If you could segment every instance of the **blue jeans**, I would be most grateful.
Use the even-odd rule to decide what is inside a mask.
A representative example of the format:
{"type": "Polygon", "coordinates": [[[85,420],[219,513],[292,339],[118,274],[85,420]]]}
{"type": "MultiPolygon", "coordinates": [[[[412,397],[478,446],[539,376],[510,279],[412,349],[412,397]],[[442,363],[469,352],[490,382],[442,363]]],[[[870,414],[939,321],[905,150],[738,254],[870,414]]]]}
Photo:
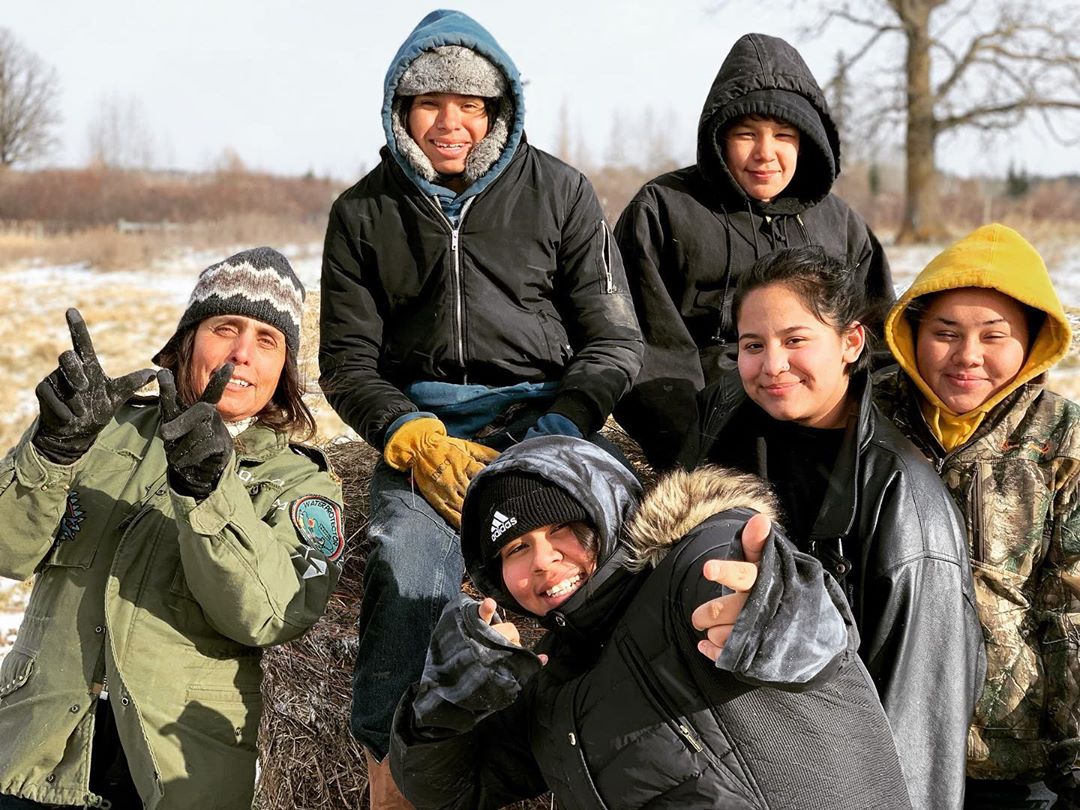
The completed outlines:
{"type": "Polygon", "coordinates": [[[390,728],[396,704],[407,688],[421,676],[430,637],[445,605],[459,594],[465,569],[457,534],[412,486],[408,474],[397,472],[380,460],[376,466],[369,489],[370,517],[367,534],[372,547],[364,573],[364,592],[359,621],[359,644],[353,677],[352,734],[380,760],[388,753],[390,728]]]}
{"type": "MultiPolygon", "coordinates": [[[[364,593],[358,625],[359,644],[354,672],[351,723],[352,735],[380,760],[387,755],[394,710],[408,686],[420,679],[431,635],[445,605],[459,596],[465,571],[458,535],[413,487],[407,474],[397,472],[380,460],[376,465],[369,490],[370,520],[366,533],[372,546],[364,574],[364,593]]],[[[631,467],[619,450],[606,439],[596,434],[588,438],[631,467]]],[[[514,442],[501,432],[482,441],[500,451],[514,442]]],[[[526,428],[536,420],[536,413],[522,415],[525,425],[511,425],[509,435],[523,436],[526,428]]]]}

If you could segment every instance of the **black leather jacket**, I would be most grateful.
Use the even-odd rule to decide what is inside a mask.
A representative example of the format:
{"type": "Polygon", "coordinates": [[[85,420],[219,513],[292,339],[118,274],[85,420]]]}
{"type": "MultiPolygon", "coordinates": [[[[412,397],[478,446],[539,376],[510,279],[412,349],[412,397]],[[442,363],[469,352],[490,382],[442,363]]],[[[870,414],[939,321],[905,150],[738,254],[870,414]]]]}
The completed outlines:
{"type": "MultiPolygon", "coordinates": [[[[893,732],[915,808],[960,808],[963,799],[967,730],[985,676],[986,658],[977,612],[962,520],[950,495],[923,456],[874,405],[868,374],[853,377],[851,390],[858,401],[858,413],[850,420],[825,498],[809,537],[792,538],[801,549],[815,555],[845,586],[862,639],[860,653],[876,683],[893,732]]],[[[765,437],[747,436],[757,406],[746,398],[736,377],[727,378],[702,392],[700,432],[690,436],[680,456],[684,467],[716,462],[758,473],[757,453],[744,451],[765,437]]]]}

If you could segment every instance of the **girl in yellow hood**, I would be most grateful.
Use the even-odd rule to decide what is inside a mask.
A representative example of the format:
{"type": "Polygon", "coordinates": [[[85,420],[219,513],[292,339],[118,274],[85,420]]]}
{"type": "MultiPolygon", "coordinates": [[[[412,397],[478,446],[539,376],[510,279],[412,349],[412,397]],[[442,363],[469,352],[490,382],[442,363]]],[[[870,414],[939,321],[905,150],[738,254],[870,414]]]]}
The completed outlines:
{"type": "Polygon", "coordinates": [[[979,613],[987,643],[988,667],[986,684],[969,734],[967,805],[976,806],[991,794],[1000,806],[1019,806],[1036,790],[1027,783],[1045,780],[1068,808],[1080,801],[1080,511],[1077,492],[1080,469],[1080,407],[1042,388],[1045,372],[1068,352],[1072,332],[1041,256],[1019,233],[998,223],[979,228],[934,258],[888,314],[885,337],[901,368],[886,373],[876,388],[878,404],[934,463],[965,515],[979,613]]]}

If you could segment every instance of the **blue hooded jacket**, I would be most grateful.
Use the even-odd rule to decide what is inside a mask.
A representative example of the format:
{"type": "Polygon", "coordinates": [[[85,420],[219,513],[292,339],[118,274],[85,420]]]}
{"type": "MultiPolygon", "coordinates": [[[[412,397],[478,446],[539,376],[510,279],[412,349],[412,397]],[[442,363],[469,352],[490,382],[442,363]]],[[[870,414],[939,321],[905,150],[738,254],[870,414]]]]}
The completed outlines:
{"type": "Polygon", "coordinates": [[[432,12],[423,18],[399,48],[386,74],[382,110],[382,119],[388,147],[395,161],[426,196],[436,198],[449,219],[455,223],[465,201],[481,192],[505,169],[521,141],[524,127],[524,94],[519,72],[511,59],[486,29],[466,14],[454,10],[440,9],[432,12]],[[393,103],[398,85],[405,71],[420,54],[433,48],[455,44],[468,48],[485,57],[506,76],[513,105],[513,117],[506,144],[500,157],[483,176],[459,194],[448,188],[430,182],[420,176],[398,148],[393,129],[393,103]]]}

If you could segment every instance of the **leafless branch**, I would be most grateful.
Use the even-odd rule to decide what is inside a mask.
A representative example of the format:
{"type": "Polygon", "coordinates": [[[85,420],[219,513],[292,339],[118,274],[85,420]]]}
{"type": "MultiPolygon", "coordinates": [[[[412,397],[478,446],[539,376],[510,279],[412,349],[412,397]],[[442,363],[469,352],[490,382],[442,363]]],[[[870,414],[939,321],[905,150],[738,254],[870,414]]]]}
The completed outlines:
{"type": "Polygon", "coordinates": [[[0,166],[6,166],[40,157],[50,149],[54,143],[52,128],[60,120],[55,106],[59,83],[54,69],[47,66],[33,53],[25,49],[7,29],[0,27],[0,166]]]}

